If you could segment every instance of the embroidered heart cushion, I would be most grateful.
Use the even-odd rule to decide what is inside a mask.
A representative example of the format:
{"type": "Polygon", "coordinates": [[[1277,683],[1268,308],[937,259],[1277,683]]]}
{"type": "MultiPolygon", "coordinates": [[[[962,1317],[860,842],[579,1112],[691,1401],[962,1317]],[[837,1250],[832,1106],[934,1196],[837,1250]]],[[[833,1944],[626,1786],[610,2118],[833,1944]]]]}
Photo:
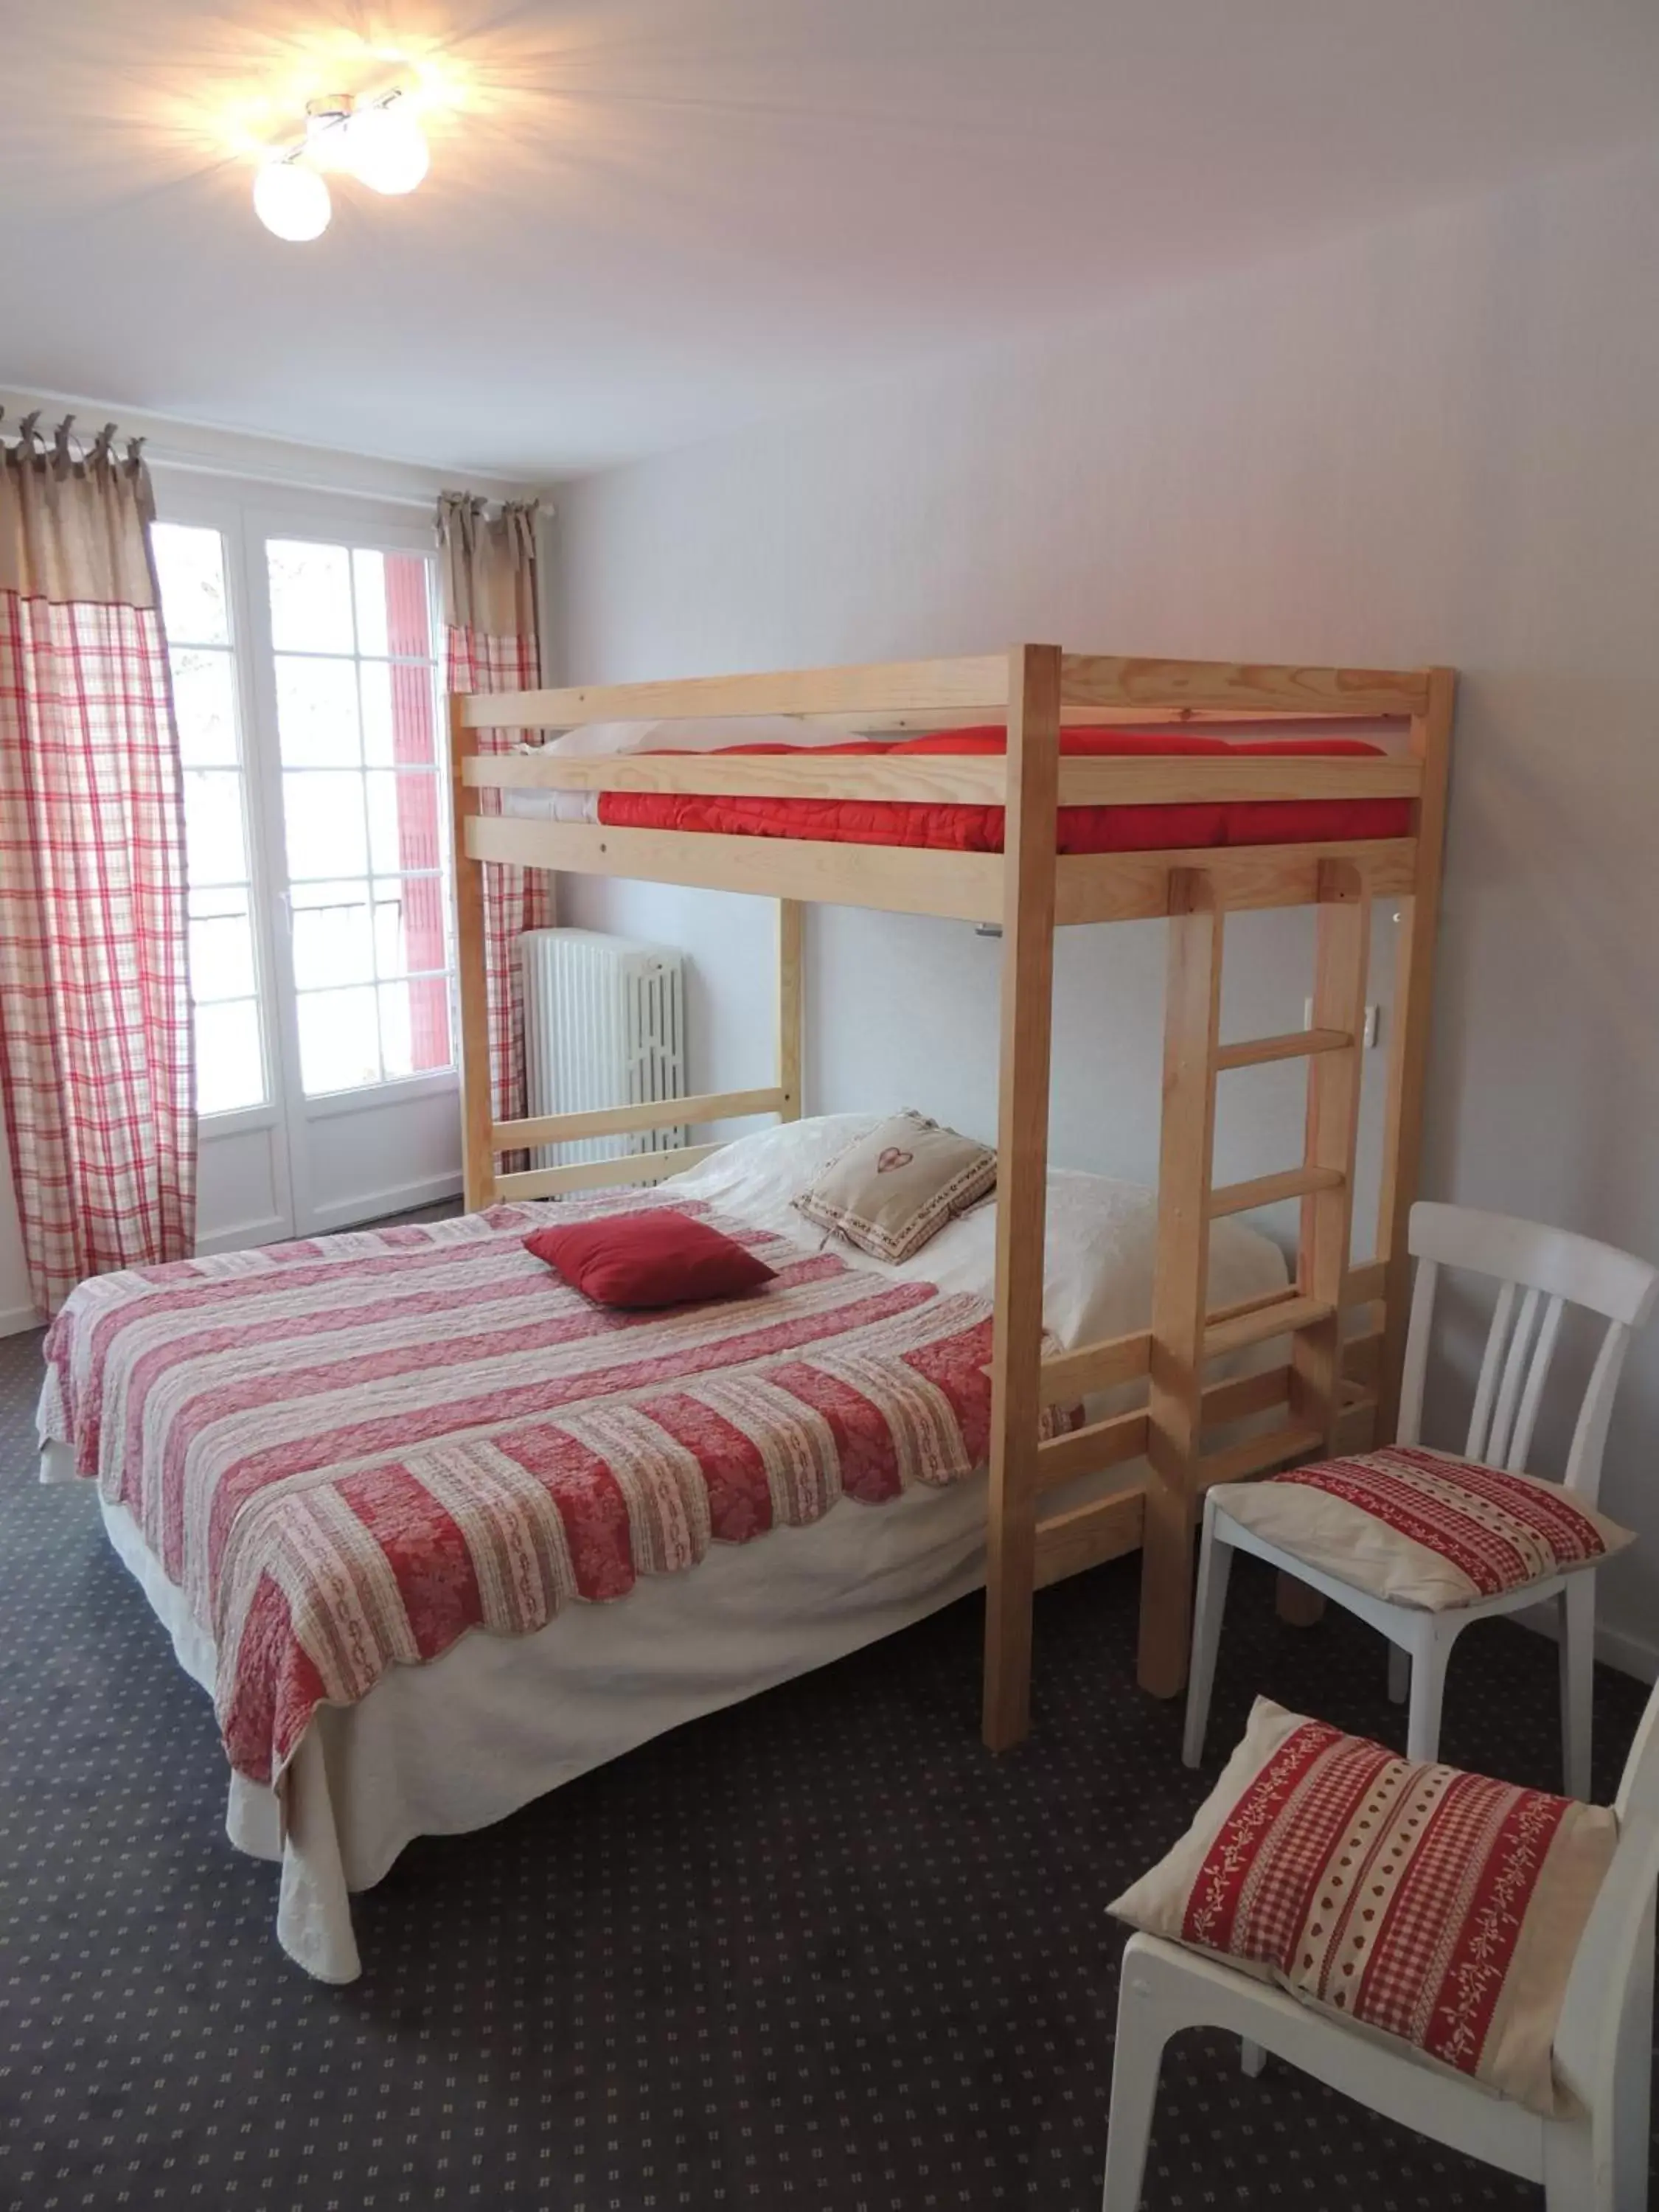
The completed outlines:
{"type": "Polygon", "coordinates": [[[1185,1836],[1109,1909],[1132,1926],[1182,1946],[1217,1955],[1307,2005],[1407,2044],[1427,2063],[1448,2067],[1548,2116],[1570,2107],[1552,2072],[1552,2045],[1574,1956],[1618,1838],[1613,1812],[1434,1764],[1408,1762],[1379,1745],[1257,1698],[1245,1735],[1185,1836]]]}
{"type": "Polygon", "coordinates": [[[791,1203],[804,1217],[873,1256],[891,1262],[903,1261],[921,1249],[949,1220],[974,1205],[994,1188],[998,1162],[995,1152],[908,1110],[889,1117],[831,1160],[808,1189],[795,1195],[791,1203]]]}

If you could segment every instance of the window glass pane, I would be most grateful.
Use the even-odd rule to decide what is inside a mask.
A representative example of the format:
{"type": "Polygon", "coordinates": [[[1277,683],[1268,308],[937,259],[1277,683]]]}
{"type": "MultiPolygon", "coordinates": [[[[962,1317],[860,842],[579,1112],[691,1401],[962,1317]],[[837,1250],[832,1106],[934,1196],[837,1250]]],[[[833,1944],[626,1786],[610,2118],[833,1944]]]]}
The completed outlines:
{"type": "Polygon", "coordinates": [[[433,870],[441,866],[437,778],[429,772],[370,771],[365,779],[368,792],[371,863],[375,872],[390,874],[405,870],[433,870]]]}
{"type": "Polygon", "coordinates": [[[362,785],[360,776],[325,771],[285,771],[283,777],[283,801],[289,874],[295,882],[367,874],[368,867],[362,800],[362,785]]]}
{"type": "Polygon", "coordinates": [[[356,767],[360,760],[357,694],[355,665],[349,659],[295,659],[277,655],[276,671],[280,752],[285,767],[356,767]]]}
{"type": "Polygon", "coordinates": [[[274,647],[279,651],[352,653],[355,641],[349,555],[343,546],[272,538],[266,544],[274,647]]]}
{"type": "Polygon", "coordinates": [[[445,891],[440,878],[418,878],[396,882],[377,881],[374,889],[374,929],[377,971],[383,981],[409,974],[441,970],[447,965],[445,891]]]}
{"type": "Polygon", "coordinates": [[[433,672],[430,665],[368,661],[361,665],[364,757],[370,766],[426,765],[432,763],[434,713],[433,672]]]}
{"type": "Polygon", "coordinates": [[[186,825],[187,880],[191,887],[245,883],[249,876],[243,829],[240,774],[234,770],[204,770],[186,769],[184,779],[186,825]]]}
{"type": "Polygon", "coordinates": [[[353,556],[357,621],[357,651],[363,655],[430,659],[432,648],[429,601],[430,565],[422,555],[386,553],[359,548],[353,556]]]}
{"type": "Polygon", "coordinates": [[[380,551],[357,548],[352,556],[356,597],[358,652],[362,654],[385,656],[391,652],[386,579],[386,558],[380,551]]]}
{"type": "Polygon", "coordinates": [[[416,1073],[446,1068],[454,1064],[450,1025],[450,994],[447,979],[437,976],[416,979],[404,984],[382,988],[382,1031],[385,1037],[386,1024],[384,1000],[388,988],[407,996],[410,1072],[416,1073]]]}
{"type": "Polygon", "coordinates": [[[203,1115],[264,1104],[266,1097],[257,1006],[252,1000],[222,1004],[198,1005],[195,1012],[198,1111],[203,1115]]]}
{"type": "Polygon", "coordinates": [[[151,530],[152,544],[161,586],[163,621],[171,644],[228,644],[229,632],[222,539],[216,529],[173,524],[155,524],[151,530]]]}
{"type": "Polygon", "coordinates": [[[239,890],[222,891],[192,892],[190,898],[190,953],[192,995],[198,1002],[253,997],[258,988],[246,892],[239,890]]]}
{"type": "Polygon", "coordinates": [[[447,1067],[452,1064],[449,1024],[448,987],[446,979],[436,977],[380,985],[379,994],[382,1062],[387,1077],[407,1076],[447,1067]]]}
{"type": "Polygon", "coordinates": [[[375,992],[372,987],[301,994],[297,1000],[302,1082],[307,1096],[358,1087],[380,1081],[375,992]]]}
{"type": "Polygon", "coordinates": [[[387,1078],[410,1075],[414,1071],[408,983],[383,984],[378,992],[382,1060],[387,1078]]]}
{"type": "Polygon", "coordinates": [[[433,653],[430,595],[433,568],[427,556],[408,553],[386,556],[385,567],[391,646],[393,655],[429,659],[433,653]]]}
{"type": "Polygon", "coordinates": [[[368,884],[360,880],[313,884],[294,890],[291,901],[293,954],[296,988],[305,990],[373,981],[374,969],[368,884]]]}
{"type": "Polygon", "coordinates": [[[170,656],[174,702],[182,759],[185,766],[234,766],[239,762],[233,660],[228,652],[174,647],[170,656]]]}

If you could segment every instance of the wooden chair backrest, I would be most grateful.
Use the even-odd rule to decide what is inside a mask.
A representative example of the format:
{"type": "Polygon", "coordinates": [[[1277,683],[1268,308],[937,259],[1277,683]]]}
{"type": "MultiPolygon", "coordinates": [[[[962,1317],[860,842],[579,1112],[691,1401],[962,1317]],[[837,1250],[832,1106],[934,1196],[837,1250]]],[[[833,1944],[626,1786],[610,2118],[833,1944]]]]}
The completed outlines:
{"type": "Polygon", "coordinates": [[[1419,1202],[1411,1210],[1407,1245],[1418,1261],[1404,1360],[1398,1433],[1401,1443],[1419,1443],[1437,1284],[1443,1266],[1494,1277],[1501,1285],[1483,1355],[1465,1455],[1512,1472],[1524,1472],[1565,1308],[1574,1304],[1605,1317],[1608,1324],[1582,1401],[1565,1474],[1565,1486],[1593,1501],[1598,1488],[1607,1429],[1620,1372],[1632,1334],[1651,1316],[1659,1291],[1659,1269],[1616,1248],[1579,1235],[1512,1217],[1439,1203],[1419,1202]]]}

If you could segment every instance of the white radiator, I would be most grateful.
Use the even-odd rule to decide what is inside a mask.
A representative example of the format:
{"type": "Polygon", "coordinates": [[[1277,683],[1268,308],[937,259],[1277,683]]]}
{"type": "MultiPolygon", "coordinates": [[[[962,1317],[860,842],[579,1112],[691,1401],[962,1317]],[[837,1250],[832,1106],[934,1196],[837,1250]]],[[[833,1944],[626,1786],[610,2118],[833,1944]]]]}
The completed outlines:
{"type": "MultiPolygon", "coordinates": [[[[678,952],[578,928],[552,928],[524,933],[520,939],[524,987],[527,1109],[531,1115],[580,1112],[684,1097],[686,1087],[682,960],[678,952]]],[[[533,1166],[546,1167],[671,1149],[687,1142],[687,1129],[675,1126],[539,1146],[531,1153],[533,1166]]]]}

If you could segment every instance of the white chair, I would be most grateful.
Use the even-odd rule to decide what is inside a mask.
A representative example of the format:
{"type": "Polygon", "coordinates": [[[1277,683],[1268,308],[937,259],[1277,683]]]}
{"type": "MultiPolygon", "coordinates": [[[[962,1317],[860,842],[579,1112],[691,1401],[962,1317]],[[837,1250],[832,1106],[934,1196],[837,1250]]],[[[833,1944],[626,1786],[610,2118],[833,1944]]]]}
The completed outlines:
{"type": "Polygon", "coordinates": [[[1103,2212],[1138,2212],[1164,2046],[1170,2037],[1191,2026],[1217,2027],[1244,2038],[1246,2072],[1257,2074],[1265,2050],[1397,2123],[1544,2186],[1547,2212],[1644,2212],[1648,2204],[1649,2105],[1652,2038],[1655,1883],[1659,1873],[1659,1690],[1642,1718],[1617,1796],[1620,1837],[1572,1965],[1553,2045],[1557,2077],[1583,2107],[1574,2118],[1547,2118],[1379,2035],[1316,2012],[1224,1962],[1138,1932],[1130,1937],[1122,1959],[1103,2212]]]}
{"type": "MultiPolygon", "coordinates": [[[[1408,1244],[1418,1262],[1405,1353],[1397,1442],[1418,1444],[1438,1270],[1455,1267],[1499,1279],[1501,1285],[1485,1350],[1464,1456],[1511,1473],[1523,1473],[1565,1306],[1571,1302],[1602,1316],[1609,1322],[1582,1401],[1565,1472],[1565,1487],[1593,1506],[1599,1486],[1605,1438],[1619,1376],[1631,1334],[1654,1310],[1659,1271],[1621,1250],[1577,1235],[1510,1217],[1440,1204],[1419,1203],[1411,1209],[1408,1244]]],[[[1445,1668],[1455,1638],[1471,1622],[1559,1598],[1563,1761],[1567,1794],[1583,1800],[1589,1793],[1595,1569],[1586,1567],[1442,1612],[1406,1606],[1364,1591],[1301,1560],[1293,1547],[1265,1540],[1228,1515],[1233,1486],[1218,1486],[1206,1495],[1182,1756],[1190,1767],[1201,1759],[1233,1550],[1256,1554],[1376,1628],[1390,1642],[1389,1694],[1403,1700],[1409,1663],[1408,1757],[1430,1760],[1437,1758],[1445,1668]]]]}

